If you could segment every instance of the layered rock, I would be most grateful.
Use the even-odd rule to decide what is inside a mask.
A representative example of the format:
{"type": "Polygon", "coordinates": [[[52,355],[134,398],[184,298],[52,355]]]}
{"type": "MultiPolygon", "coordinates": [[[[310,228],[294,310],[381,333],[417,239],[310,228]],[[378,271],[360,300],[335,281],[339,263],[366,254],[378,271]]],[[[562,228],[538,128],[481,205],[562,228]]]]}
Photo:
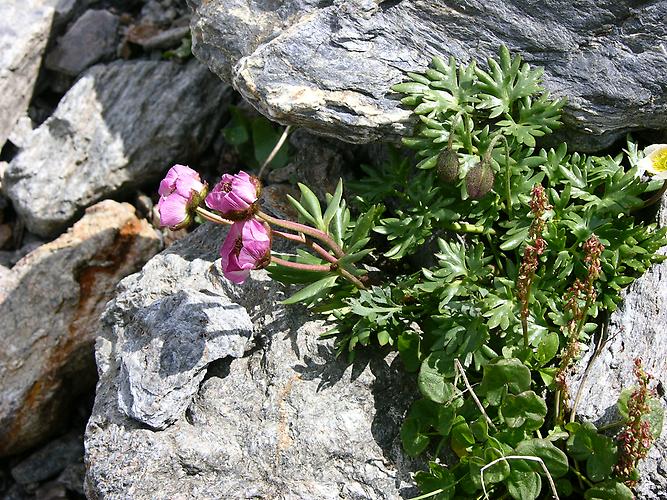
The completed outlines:
{"type": "Polygon", "coordinates": [[[49,38],[54,11],[47,0],[29,0],[20,2],[1,2],[0,7],[0,149],[4,145],[16,122],[27,110],[37,78],[42,56],[49,38]]]}
{"type": "Polygon", "coordinates": [[[226,81],[231,81],[247,100],[268,117],[286,124],[297,124],[351,142],[365,142],[405,134],[410,127],[410,113],[401,107],[390,86],[405,79],[406,71],[423,71],[433,55],[454,56],[463,61],[495,56],[501,43],[523,56],[530,64],[545,66],[545,86],[556,96],[569,98],[564,117],[580,148],[591,150],[603,148],[629,130],[646,128],[665,129],[667,106],[665,80],[667,57],[665,49],[667,2],[642,3],[612,0],[589,2],[548,0],[537,5],[529,0],[405,0],[393,1],[347,0],[333,3],[310,0],[257,1],[225,0],[189,0],[195,12],[192,22],[193,53],[226,81]]]}
{"type": "Polygon", "coordinates": [[[403,414],[417,389],[392,358],[362,358],[352,367],[335,357],[332,343],[318,338],[326,329],[305,310],[280,306],[281,287],[269,280],[265,272],[257,272],[242,286],[233,286],[221,277],[215,262],[225,229],[206,225],[147,263],[142,272],[122,280],[118,295],[104,313],[95,351],[100,376],[95,405],[86,433],[86,492],[89,498],[246,498],[337,499],[396,498],[417,493],[409,487],[409,472],[415,465],[405,466],[398,433],[403,414]],[[160,365],[149,364],[142,376],[171,385],[173,391],[187,397],[187,408],[167,397],[158,405],[146,407],[144,414],[170,412],[176,419],[161,431],[145,428],[146,419],[135,420],[124,402],[127,373],[125,369],[138,341],[145,359],[170,360],[160,365]],[[221,333],[244,326],[244,311],[254,323],[254,346],[238,359],[239,350],[205,367],[221,333]],[[196,391],[170,383],[178,376],[194,377],[193,369],[206,374],[196,391]],[[169,341],[159,342],[159,325],[169,328],[169,341]],[[170,327],[163,311],[171,309],[176,317],[170,327]]]}
{"type": "MultiPolygon", "coordinates": [[[[579,363],[576,375],[571,384],[571,393],[581,390],[581,395],[577,410],[578,417],[603,425],[620,420],[616,405],[621,390],[636,387],[637,382],[633,374],[634,358],[641,358],[643,368],[655,378],[652,388],[658,387],[658,395],[663,407],[667,409],[667,396],[664,390],[667,385],[667,336],[666,332],[667,318],[667,262],[653,266],[625,292],[623,304],[610,316],[606,340],[598,351],[593,340],[587,353],[579,363]]],[[[648,500],[667,499],[667,422],[660,438],[651,449],[647,458],[639,463],[641,481],[636,489],[639,498],[648,500]]],[[[658,220],[662,226],[667,225],[667,199],[665,197],[658,220]]]]}
{"type": "Polygon", "coordinates": [[[43,236],[53,236],[78,217],[86,206],[123,190],[155,180],[175,162],[186,163],[197,158],[208,146],[217,129],[231,95],[231,89],[223,84],[202,65],[194,60],[184,66],[170,61],[122,61],[93,67],[67,92],[51,117],[32,133],[23,149],[11,162],[5,174],[3,187],[30,231],[43,236]]]}
{"type": "Polygon", "coordinates": [[[0,456],[17,454],[35,445],[58,430],[63,419],[67,417],[71,401],[94,384],[93,342],[100,314],[120,279],[135,271],[159,249],[160,241],[156,232],[144,221],[138,219],[130,205],[107,200],[89,208],[83,218],[61,237],[36,249],[19,261],[10,271],[0,292],[0,338],[3,348],[0,352],[0,456]]]}

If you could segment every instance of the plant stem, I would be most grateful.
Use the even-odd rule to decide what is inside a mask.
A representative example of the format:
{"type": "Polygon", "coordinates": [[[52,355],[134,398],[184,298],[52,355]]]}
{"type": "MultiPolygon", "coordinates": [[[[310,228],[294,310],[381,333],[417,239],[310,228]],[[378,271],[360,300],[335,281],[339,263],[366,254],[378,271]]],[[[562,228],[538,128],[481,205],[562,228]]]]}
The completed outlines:
{"type": "Polygon", "coordinates": [[[607,430],[612,429],[623,426],[626,423],[623,421],[617,421],[598,427],[597,430],[601,432],[607,430]]]}
{"type": "Polygon", "coordinates": [[[308,235],[325,243],[334,253],[338,258],[342,258],[345,254],[339,245],[328,235],[324,232],[306,225],[273,217],[259,210],[256,215],[260,218],[269,223],[288,229],[308,235]]]}
{"type": "Polygon", "coordinates": [[[271,261],[279,265],[286,267],[305,271],[324,272],[328,272],[332,271],[331,266],[327,265],[307,264],[288,261],[272,255],[271,257],[271,261]]]}
{"type": "Polygon", "coordinates": [[[478,398],[474,392],[468,380],[464,370],[458,358],[454,359],[455,366],[457,370],[463,379],[465,385],[467,389],[477,406],[480,411],[485,418],[490,427],[495,431],[497,431],[497,429],[493,422],[490,418],[485,411],[483,406],[478,398]]]}
{"type": "Polygon", "coordinates": [[[581,473],[578,469],[578,464],[577,466],[575,461],[575,467],[570,470],[582,481],[586,483],[589,487],[593,487],[593,483],[581,473]]]}
{"type": "Polygon", "coordinates": [[[297,235],[276,230],[272,230],[272,234],[283,237],[288,240],[303,244],[307,246],[317,253],[325,260],[333,264],[335,264],[339,261],[333,256],[325,249],[310,239],[302,235],[297,235]]]}
{"type": "Polygon", "coordinates": [[[346,279],[351,282],[359,289],[366,289],[365,285],[357,278],[348,271],[346,269],[339,267],[337,270],[338,273],[346,279]]]}
{"type": "Polygon", "coordinates": [[[224,224],[229,225],[233,224],[233,221],[225,219],[218,215],[205,209],[201,206],[197,206],[196,211],[198,215],[207,220],[219,224],[224,224]]]}
{"type": "Polygon", "coordinates": [[[505,168],[506,180],[506,205],[509,219],[513,218],[512,217],[512,212],[511,189],[510,183],[511,177],[511,172],[510,161],[509,148],[507,138],[503,135],[505,150],[506,170],[505,168]]]}
{"type": "Polygon", "coordinates": [[[643,209],[648,207],[654,204],[660,200],[667,189],[667,180],[665,180],[662,187],[653,195],[647,200],[644,203],[641,207],[643,209]]]}
{"type": "Polygon", "coordinates": [[[275,157],[286,140],[290,130],[291,126],[287,126],[283,132],[283,133],[269,155],[263,163],[261,167],[257,177],[261,180],[263,174],[265,169],[268,165],[275,157]]]}
{"type": "Polygon", "coordinates": [[[602,332],[597,343],[596,348],[584,371],[575,397],[570,415],[570,422],[575,422],[576,410],[583,392],[583,388],[587,379],[588,375],[593,364],[602,351],[602,350],[606,343],[606,338],[609,322],[609,318],[607,317],[604,322],[602,332]]]}

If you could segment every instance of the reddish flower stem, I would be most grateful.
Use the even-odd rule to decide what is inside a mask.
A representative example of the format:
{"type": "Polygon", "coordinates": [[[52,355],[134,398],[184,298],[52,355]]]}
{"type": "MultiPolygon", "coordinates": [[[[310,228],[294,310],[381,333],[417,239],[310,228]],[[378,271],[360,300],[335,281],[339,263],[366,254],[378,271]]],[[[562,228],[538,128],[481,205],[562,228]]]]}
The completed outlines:
{"type": "Polygon", "coordinates": [[[307,246],[320,255],[324,259],[333,264],[337,264],[337,259],[333,256],[325,249],[318,244],[302,235],[297,235],[280,231],[274,230],[272,228],[272,234],[280,236],[288,240],[303,244],[307,246]]]}
{"type": "Polygon", "coordinates": [[[327,272],[332,271],[331,265],[321,265],[300,263],[288,261],[272,255],[270,260],[276,264],[277,264],[282,266],[305,271],[323,272],[327,272]]]}
{"type": "Polygon", "coordinates": [[[210,211],[205,209],[200,206],[196,206],[196,211],[200,216],[206,220],[219,224],[224,224],[229,225],[233,224],[233,221],[225,219],[218,215],[210,211]]]}
{"type": "Polygon", "coordinates": [[[256,215],[260,218],[269,223],[288,229],[305,234],[321,241],[331,248],[331,249],[338,258],[342,258],[345,254],[340,246],[328,235],[324,232],[306,225],[273,217],[259,210],[256,215]]]}

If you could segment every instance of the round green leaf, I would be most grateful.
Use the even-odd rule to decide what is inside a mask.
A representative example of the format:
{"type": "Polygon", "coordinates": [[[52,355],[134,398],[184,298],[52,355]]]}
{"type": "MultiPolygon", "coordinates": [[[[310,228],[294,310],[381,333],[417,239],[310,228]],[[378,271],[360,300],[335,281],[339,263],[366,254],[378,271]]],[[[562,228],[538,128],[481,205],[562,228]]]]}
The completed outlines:
{"type": "Polygon", "coordinates": [[[400,433],[404,449],[411,456],[417,456],[423,452],[430,442],[430,438],[424,433],[419,421],[414,418],[407,418],[403,423],[400,433]]]}
{"type": "Polygon", "coordinates": [[[509,494],[516,500],[533,500],[537,498],[541,489],[541,477],[537,472],[517,470],[513,466],[508,480],[506,482],[509,494]]]}
{"type": "MultiPolygon", "coordinates": [[[[567,455],[548,440],[535,438],[523,441],[516,447],[515,452],[517,455],[521,455],[538,457],[542,459],[553,478],[557,478],[566,474],[569,470],[569,465],[567,455]]],[[[532,462],[532,469],[542,472],[543,470],[538,463],[532,462]]]]}
{"type": "Polygon", "coordinates": [[[444,376],[438,366],[436,357],[429,355],[421,365],[420,371],[418,377],[418,385],[421,392],[424,396],[438,403],[443,403],[450,402],[454,397],[456,389],[451,383],[446,381],[444,376]]]}
{"type": "Polygon", "coordinates": [[[526,391],[516,396],[509,394],[504,399],[500,411],[503,418],[508,427],[513,428],[523,427],[529,430],[534,430],[538,429],[543,425],[547,410],[546,402],[533,391],[526,391]]]}
{"type": "Polygon", "coordinates": [[[633,500],[634,497],[632,491],[622,483],[614,480],[609,480],[596,485],[585,492],[584,497],[587,500],[633,500]]]}

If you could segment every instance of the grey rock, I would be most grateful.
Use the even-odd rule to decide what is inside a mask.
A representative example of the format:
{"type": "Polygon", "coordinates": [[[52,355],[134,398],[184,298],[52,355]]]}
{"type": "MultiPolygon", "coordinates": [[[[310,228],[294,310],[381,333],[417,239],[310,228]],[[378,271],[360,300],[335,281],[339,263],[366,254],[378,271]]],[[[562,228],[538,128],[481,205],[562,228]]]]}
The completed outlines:
{"type": "Polygon", "coordinates": [[[63,485],[67,490],[75,492],[80,495],[84,495],[84,491],[83,487],[85,476],[85,467],[83,463],[83,453],[81,453],[79,462],[73,462],[67,465],[61,474],[57,477],[57,482],[63,485]]]}
{"type": "MultiPolygon", "coordinates": [[[[401,420],[416,391],[414,380],[404,374],[397,359],[361,356],[352,367],[335,358],[332,342],[317,338],[327,327],[301,308],[286,308],[277,303],[283,295],[282,288],[270,280],[264,271],[256,271],[244,285],[235,287],[221,277],[215,262],[226,229],[207,224],[149,261],[140,272],[121,281],[117,295],[104,312],[95,351],[99,375],[95,405],[86,430],[86,494],[89,499],[221,498],[346,499],[391,499],[416,495],[407,471],[416,469],[402,454],[398,434],[401,420]],[[148,429],[122,412],[118,394],[122,382],[123,340],[136,333],[138,315],[149,319],[149,312],[175,297],[200,297],[203,293],[212,304],[240,304],[254,322],[256,346],[242,358],[226,358],[211,364],[192,402],[172,425],[162,430],[148,429]]],[[[210,320],[209,330],[228,329],[236,314],[225,313],[210,320]]],[[[188,327],[199,331],[196,319],[188,327]]],[[[149,375],[160,377],[159,369],[149,375]]],[[[181,351],[180,343],[172,353],[181,351]]],[[[181,332],[189,339],[188,329],[181,332]]]]}
{"type": "MultiPolygon", "coordinates": [[[[667,323],[667,262],[653,266],[625,292],[623,304],[609,317],[608,340],[602,347],[599,354],[594,357],[595,343],[591,343],[586,354],[579,363],[570,384],[571,395],[581,390],[581,396],[577,411],[579,418],[603,425],[620,420],[615,406],[621,390],[637,386],[633,372],[634,358],[641,358],[643,368],[654,377],[662,405],[667,409],[667,397],[664,390],[667,385],[667,338],[665,327],[667,323]],[[587,368],[588,372],[585,380],[583,376],[587,368]]],[[[661,438],[655,442],[648,455],[639,465],[641,480],[635,490],[639,498],[648,500],[667,499],[667,426],[663,426],[661,438]]],[[[667,196],[664,200],[659,219],[663,227],[667,221],[667,196]]],[[[667,247],[661,251],[667,254],[667,247]]]]}
{"type": "Polygon", "coordinates": [[[79,18],[73,24],[67,31],[64,36],[59,39],[56,45],[46,58],[45,65],[49,69],[61,72],[71,76],[77,76],[85,69],[101,60],[109,58],[115,54],[119,23],[119,18],[115,15],[106,10],[88,10],[79,18]]]}
{"type": "Polygon", "coordinates": [[[37,0],[17,1],[11,0],[0,2],[0,149],[4,145],[17,120],[26,113],[33,91],[41,62],[42,55],[48,41],[54,11],[45,0],[37,0]]]}
{"type": "Polygon", "coordinates": [[[183,38],[188,35],[190,31],[188,26],[179,26],[160,32],[153,36],[143,40],[139,40],[139,44],[146,50],[163,49],[171,48],[179,46],[183,38]]]}
{"type": "Polygon", "coordinates": [[[44,481],[53,477],[65,470],[67,466],[81,460],[84,451],[83,444],[83,436],[77,433],[70,433],[49,443],[20,462],[11,469],[12,476],[16,482],[22,485],[27,485],[44,481]]]}
{"type": "Polygon", "coordinates": [[[405,72],[424,70],[433,55],[454,56],[463,61],[494,56],[502,43],[523,56],[531,64],[545,67],[545,86],[556,96],[570,98],[563,117],[579,147],[598,150],[630,130],[647,128],[664,129],[667,116],[666,80],[667,68],[666,26],[667,2],[546,0],[403,0],[399,1],[351,0],[324,2],[317,0],[259,0],[252,2],[241,0],[188,0],[195,13],[192,20],[193,53],[223,79],[229,82],[263,114],[281,123],[303,125],[322,134],[334,136],[349,142],[365,142],[405,134],[411,127],[410,114],[399,105],[398,97],[389,87],[405,79],[405,72]]]}
{"type": "Polygon", "coordinates": [[[230,356],[238,358],[244,354],[253,332],[253,325],[245,309],[238,305],[200,292],[183,290],[174,295],[164,298],[137,312],[125,331],[119,331],[118,343],[120,347],[121,358],[119,386],[119,407],[127,415],[154,428],[162,429],[182,415],[191,402],[206,372],[206,367],[213,361],[230,356]]]}
{"type": "Polygon", "coordinates": [[[93,387],[95,379],[93,344],[99,316],[121,279],[135,271],[160,249],[159,237],[146,221],[138,220],[131,205],[108,200],[89,208],[83,218],[61,237],[38,248],[23,258],[11,269],[6,289],[0,288],[0,365],[0,456],[15,455],[43,442],[48,437],[58,432],[72,410],[71,401],[93,387]]]}
{"type": "Polygon", "coordinates": [[[26,147],[13,159],[4,176],[3,188],[30,231],[43,236],[54,236],[82,213],[83,208],[123,190],[157,180],[174,162],[187,163],[205,150],[214,135],[225,107],[231,97],[231,89],[217,80],[203,65],[194,60],[184,66],[171,62],[123,61],[93,67],[85,73],[63,98],[52,116],[33,132],[26,147]]]}
{"type": "Polygon", "coordinates": [[[175,19],[178,14],[174,9],[165,9],[157,0],[148,0],[143,7],[140,14],[140,22],[146,24],[152,24],[160,26],[167,26],[175,19]]]}

